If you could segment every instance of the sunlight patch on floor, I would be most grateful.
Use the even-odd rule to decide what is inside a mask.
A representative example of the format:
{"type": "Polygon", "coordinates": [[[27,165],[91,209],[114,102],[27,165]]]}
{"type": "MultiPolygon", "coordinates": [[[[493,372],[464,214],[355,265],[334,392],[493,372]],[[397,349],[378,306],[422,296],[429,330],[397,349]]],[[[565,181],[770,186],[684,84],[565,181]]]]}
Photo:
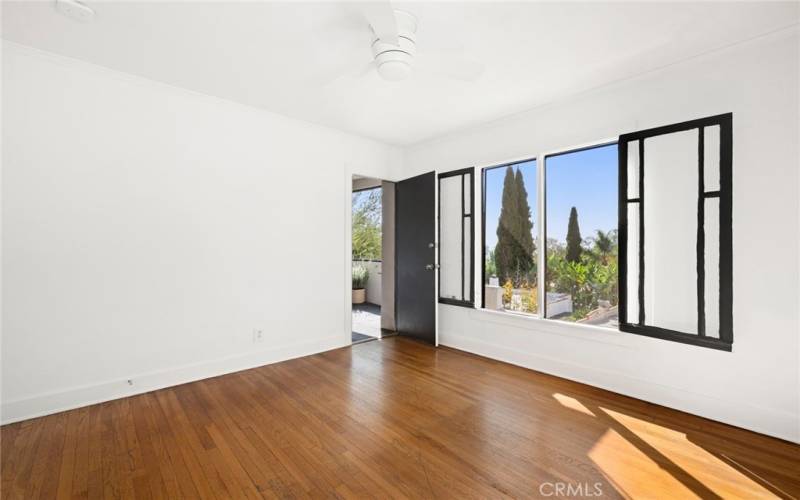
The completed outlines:
{"type": "Polygon", "coordinates": [[[699,497],[679,481],[662,469],[659,464],[614,430],[608,429],[596,442],[587,454],[601,472],[612,482],[617,485],[633,498],[679,498],[686,499],[699,497]]]}
{"type": "Polygon", "coordinates": [[[595,417],[594,413],[593,413],[575,398],[559,393],[554,393],[552,396],[563,406],[580,412],[590,416],[595,417]]]}
{"type": "Polygon", "coordinates": [[[714,493],[725,498],[743,497],[748,498],[775,498],[774,494],[749,477],[710,452],[688,439],[685,433],[622,413],[603,408],[599,409],[609,417],[644,443],[644,447],[651,450],[673,464],[671,467],[662,467],[661,474],[675,474],[675,471],[682,471],[698,483],[714,493]]]}

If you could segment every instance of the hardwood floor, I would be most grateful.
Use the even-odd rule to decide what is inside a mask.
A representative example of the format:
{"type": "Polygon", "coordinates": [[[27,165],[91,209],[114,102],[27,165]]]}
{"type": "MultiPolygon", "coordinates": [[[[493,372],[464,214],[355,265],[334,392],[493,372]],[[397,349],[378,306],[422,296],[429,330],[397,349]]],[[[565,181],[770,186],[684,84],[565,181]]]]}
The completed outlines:
{"type": "Polygon", "coordinates": [[[800,446],[565,380],[446,348],[437,349],[406,339],[394,337],[1,427],[2,498],[144,498],[375,497],[440,498],[559,497],[589,496],[651,498],[727,498],[796,497],[800,495],[800,446]]]}

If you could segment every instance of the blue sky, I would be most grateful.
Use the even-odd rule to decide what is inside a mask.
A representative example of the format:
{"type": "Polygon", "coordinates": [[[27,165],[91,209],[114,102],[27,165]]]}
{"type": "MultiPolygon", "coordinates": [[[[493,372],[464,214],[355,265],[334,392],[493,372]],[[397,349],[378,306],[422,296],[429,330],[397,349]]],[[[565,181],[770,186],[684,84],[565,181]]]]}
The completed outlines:
{"type": "MultiPolygon", "coordinates": [[[[584,238],[593,235],[596,229],[607,231],[617,228],[617,144],[607,146],[551,157],[547,161],[546,181],[547,197],[547,220],[548,238],[554,238],[565,241],[570,208],[576,206],[581,234],[584,238]]],[[[496,232],[500,209],[505,168],[498,168],[486,171],[486,245],[492,249],[497,242],[496,232]]],[[[536,194],[537,162],[533,160],[513,166],[522,171],[534,226],[534,240],[538,231],[536,194]]]]}

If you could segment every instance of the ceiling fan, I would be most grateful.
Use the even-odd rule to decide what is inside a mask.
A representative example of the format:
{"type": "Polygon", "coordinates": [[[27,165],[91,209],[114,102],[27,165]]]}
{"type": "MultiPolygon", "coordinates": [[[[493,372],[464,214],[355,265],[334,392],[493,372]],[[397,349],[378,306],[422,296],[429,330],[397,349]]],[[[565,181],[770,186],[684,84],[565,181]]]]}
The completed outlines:
{"type": "Polygon", "coordinates": [[[383,79],[389,81],[398,81],[407,79],[415,70],[443,77],[465,81],[476,81],[485,70],[483,63],[466,59],[461,56],[461,49],[444,49],[422,44],[418,52],[417,41],[418,18],[411,13],[394,8],[389,0],[377,0],[355,3],[355,10],[360,13],[370,28],[372,60],[357,71],[343,71],[336,75],[334,79],[344,76],[363,76],[374,70],[383,79]]]}

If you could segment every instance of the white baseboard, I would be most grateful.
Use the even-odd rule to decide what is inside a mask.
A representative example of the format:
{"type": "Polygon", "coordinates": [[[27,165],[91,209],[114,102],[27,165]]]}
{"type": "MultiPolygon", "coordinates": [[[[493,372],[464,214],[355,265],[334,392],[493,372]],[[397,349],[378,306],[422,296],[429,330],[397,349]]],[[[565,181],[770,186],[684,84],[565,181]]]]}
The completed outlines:
{"type": "Polygon", "coordinates": [[[160,371],[134,375],[124,379],[99,383],[2,403],[0,407],[0,423],[6,424],[144,393],[173,386],[244,370],[291,359],[318,353],[345,346],[341,334],[317,340],[284,346],[277,348],[196,363],[160,371]]]}
{"type": "MultiPolygon", "coordinates": [[[[543,356],[513,350],[487,342],[449,334],[443,336],[442,345],[593,386],[793,442],[800,443],[800,433],[797,416],[790,413],[723,400],[673,387],[656,384],[613,371],[586,367],[543,356]]],[[[323,339],[183,366],[167,370],[136,375],[124,379],[70,389],[7,402],[0,406],[1,423],[6,424],[126,397],[313,354],[345,346],[341,336],[337,335],[323,339]]]]}
{"type": "Polygon", "coordinates": [[[797,415],[772,409],[723,400],[706,395],[642,380],[619,372],[588,367],[530,353],[522,352],[487,342],[448,333],[440,337],[441,344],[450,347],[607,390],[735,426],[800,444],[800,423],[797,415]]]}

